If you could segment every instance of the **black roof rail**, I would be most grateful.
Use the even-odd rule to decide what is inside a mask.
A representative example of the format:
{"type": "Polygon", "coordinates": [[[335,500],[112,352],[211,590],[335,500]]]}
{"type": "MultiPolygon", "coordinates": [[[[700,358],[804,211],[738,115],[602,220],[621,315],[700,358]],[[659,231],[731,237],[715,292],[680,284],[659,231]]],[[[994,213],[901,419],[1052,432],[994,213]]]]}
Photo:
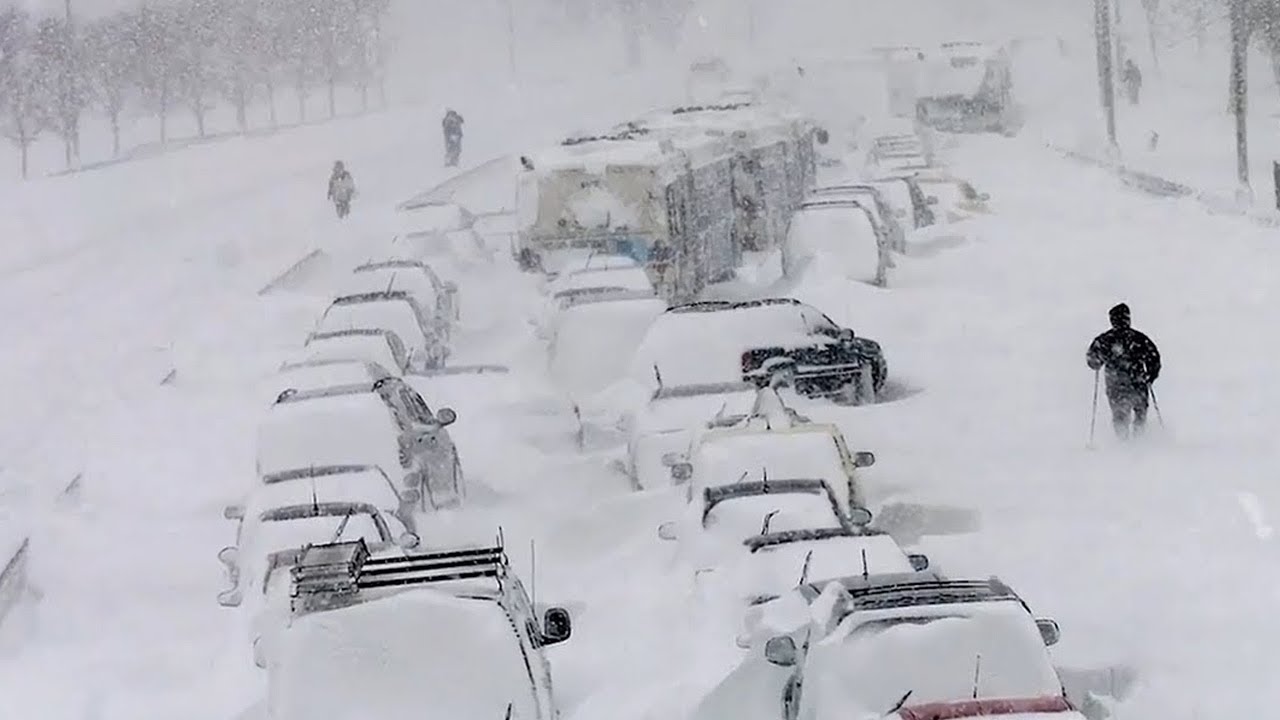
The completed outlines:
{"type": "Polygon", "coordinates": [[[508,560],[503,546],[481,547],[413,554],[401,557],[372,558],[363,538],[355,541],[314,545],[306,547],[291,571],[293,577],[292,608],[295,613],[306,613],[347,606],[356,603],[361,591],[383,588],[406,587],[453,581],[492,578],[500,587],[508,572],[508,560]]]}
{"type": "Polygon", "coordinates": [[[332,305],[343,305],[382,300],[395,300],[402,299],[413,300],[407,291],[401,290],[386,290],[382,291],[360,293],[338,297],[333,300],[332,305]]]}
{"type": "Polygon", "coordinates": [[[827,528],[813,528],[775,532],[750,537],[744,540],[743,544],[753,553],[762,549],[795,543],[820,541],[835,538],[856,538],[880,536],[887,535],[883,531],[872,529],[857,529],[841,527],[831,527],[827,528]]]}

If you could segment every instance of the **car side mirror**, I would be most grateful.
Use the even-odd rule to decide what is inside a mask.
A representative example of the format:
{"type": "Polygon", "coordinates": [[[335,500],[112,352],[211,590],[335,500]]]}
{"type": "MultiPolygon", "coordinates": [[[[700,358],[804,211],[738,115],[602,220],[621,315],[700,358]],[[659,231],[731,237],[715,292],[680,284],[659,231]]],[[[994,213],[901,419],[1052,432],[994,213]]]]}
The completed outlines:
{"type": "Polygon", "coordinates": [[[1057,623],[1053,619],[1047,618],[1037,618],[1035,622],[1045,646],[1051,646],[1056,644],[1060,639],[1060,629],[1057,623]]]}
{"type": "Polygon", "coordinates": [[[224,508],[223,515],[225,519],[232,520],[239,520],[243,519],[245,510],[243,505],[237,504],[232,505],[228,505],[224,508]]]}
{"type": "Polygon", "coordinates": [[[240,590],[237,588],[224,591],[218,594],[217,599],[220,606],[225,607],[238,607],[242,602],[243,598],[240,590]]]}
{"type": "Polygon", "coordinates": [[[873,515],[869,509],[862,507],[853,507],[849,513],[849,519],[851,523],[856,526],[867,526],[873,521],[873,515]]]}
{"type": "Polygon", "coordinates": [[[421,492],[415,487],[404,489],[399,493],[402,504],[410,505],[415,504],[421,500],[421,492]]]}
{"type": "Polygon", "coordinates": [[[438,410],[435,415],[436,422],[443,427],[453,424],[457,419],[457,413],[451,408],[446,407],[438,410]]]}
{"type": "Polygon", "coordinates": [[[544,614],[541,641],[544,646],[558,644],[570,638],[572,631],[571,615],[565,608],[554,607],[548,609],[544,614]]]}
{"type": "Polygon", "coordinates": [[[678,484],[686,482],[693,476],[693,467],[689,462],[675,464],[671,468],[671,475],[674,481],[678,484]]]}
{"type": "Polygon", "coordinates": [[[851,342],[857,338],[853,330],[848,328],[841,328],[837,334],[838,339],[843,342],[851,342]]]}
{"type": "Polygon", "coordinates": [[[874,453],[867,451],[861,451],[854,453],[853,462],[855,468],[863,468],[872,466],[875,464],[876,460],[874,453]]]}
{"type": "Polygon", "coordinates": [[[665,541],[672,541],[678,539],[678,532],[676,524],[673,522],[668,521],[659,525],[658,530],[658,537],[665,541]]]}
{"type": "Polygon", "coordinates": [[[418,547],[420,543],[420,538],[417,534],[410,532],[405,532],[398,537],[396,541],[397,545],[403,549],[408,550],[418,547]]]}
{"type": "Polygon", "coordinates": [[[234,570],[238,565],[238,548],[233,546],[228,546],[219,551],[217,558],[221,562],[230,570],[234,570]]]}
{"type": "Polygon", "coordinates": [[[666,452],[661,457],[661,461],[663,465],[670,468],[679,463],[682,462],[682,454],[677,452],[666,452]]]}
{"type": "Polygon", "coordinates": [[[919,572],[925,571],[929,568],[930,564],[929,558],[923,554],[909,554],[908,557],[910,564],[914,571],[919,572]]]}
{"type": "Polygon", "coordinates": [[[794,640],[788,636],[779,636],[768,639],[765,646],[765,659],[772,664],[782,667],[794,666],[797,661],[797,650],[794,640]]]}

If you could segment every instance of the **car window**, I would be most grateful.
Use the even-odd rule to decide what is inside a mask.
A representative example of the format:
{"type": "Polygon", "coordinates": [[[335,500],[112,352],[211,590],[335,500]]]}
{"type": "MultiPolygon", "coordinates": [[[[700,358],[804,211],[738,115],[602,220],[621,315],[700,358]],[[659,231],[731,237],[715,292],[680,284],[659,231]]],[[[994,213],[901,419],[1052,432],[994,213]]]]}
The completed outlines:
{"type": "Polygon", "coordinates": [[[404,406],[409,412],[413,420],[417,422],[426,424],[433,423],[435,419],[433,414],[421,396],[416,392],[409,388],[405,387],[400,389],[400,394],[401,400],[404,406]]]}

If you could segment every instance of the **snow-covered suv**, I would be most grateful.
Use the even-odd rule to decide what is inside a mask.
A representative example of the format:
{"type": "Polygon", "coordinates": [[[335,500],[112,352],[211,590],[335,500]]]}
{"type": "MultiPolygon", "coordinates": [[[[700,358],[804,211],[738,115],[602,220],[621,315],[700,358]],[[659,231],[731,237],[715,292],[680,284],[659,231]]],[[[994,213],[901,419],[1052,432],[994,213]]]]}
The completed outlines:
{"type": "Polygon", "coordinates": [[[392,720],[428,717],[527,720],[555,720],[559,715],[552,686],[551,668],[543,649],[569,639],[572,619],[565,609],[552,607],[538,613],[518,578],[510,570],[503,547],[465,548],[398,557],[372,557],[363,541],[312,546],[304,552],[293,572],[292,618],[275,639],[268,667],[268,711],[272,720],[314,720],[318,718],[374,718],[392,720]]]}

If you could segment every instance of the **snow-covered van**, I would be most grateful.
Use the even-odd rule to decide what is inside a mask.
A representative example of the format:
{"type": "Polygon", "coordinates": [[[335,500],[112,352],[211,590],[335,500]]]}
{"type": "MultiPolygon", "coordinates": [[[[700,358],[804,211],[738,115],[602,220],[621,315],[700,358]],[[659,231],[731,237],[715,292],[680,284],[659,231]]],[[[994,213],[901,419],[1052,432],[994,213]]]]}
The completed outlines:
{"type": "Polygon", "coordinates": [[[554,720],[559,715],[552,687],[551,669],[543,649],[569,639],[572,621],[567,610],[553,607],[539,613],[509,566],[503,547],[466,548],[396,557],[373,557],[363,540],[310,546],[292,570],[292,611],[287,626],[278,633],[268,665],[268,717],[272,720],[420,720],[424,718],[480,718],[502,720],[554,720]]]}
{"type": "Polygon", "coordinates": [[[917,118],[926,125],[947,132],[1011,132],[1014,128],[1014,116],[1011,59],[1005,48],[978,42],[952,42],[943,44],[938,52],[931,54],[926,62],[920,96],[917,102],[917,118]]]}
{"type": "Polygon", "coordinates": [[[554,272],[584,249],[614,255],[626,255],[651,268],[663,297],[681,302],[694,297],[708,284],[730,278],[745,250],[768,248],[778,242],[788,216],[812,182],[814,172],[813,127],[802,119],[746,105],[683,108],[647,115],[600,135],[570,138],[553,148],[522,157],[518,241],[515,250],[524,267],[554,272]],[[654,253],[659,244],[669,253],[654,253]]]}

